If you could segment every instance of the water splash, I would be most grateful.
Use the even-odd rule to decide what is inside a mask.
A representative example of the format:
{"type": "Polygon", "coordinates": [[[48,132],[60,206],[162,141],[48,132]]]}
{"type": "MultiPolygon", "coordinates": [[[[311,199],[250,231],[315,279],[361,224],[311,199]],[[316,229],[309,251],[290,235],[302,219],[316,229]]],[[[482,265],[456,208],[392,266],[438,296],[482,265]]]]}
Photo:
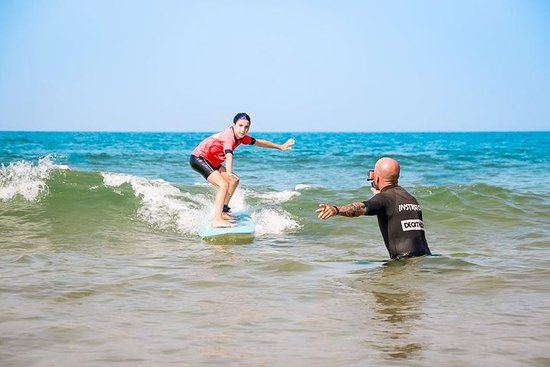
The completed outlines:
{"type": "Polygon", "coordinates": [[[0,200],[7,201],[17,197],[21,197],[28,201],[34,202],[45,196],[49,193],[49,188],[46,182],[53,170],[66,170],[70,168],[65,165],[56,165],[53,161],[53,157],[49,155],[38,160],[37,166],[27,161],[20,161],[15,163],[11,163],[6,167],[3,163],[0,168],[0,200]]]}
{"type": "Polygon", "coordinates": [[[256,230],[257,235],[266,235],[281,234],[291,232],[298,230],[301,226],[288,212],[278,209],[267,208],[253,214],[252,217],[256,224],[257,225],[256,230]]]}
{"type": "MultiPolygon", "coordinates": [[[[209,223],[213,216],[215,189],[206,187],[203,194],[199,194],[182,191],[177,187],[163,180],[152,180],[141,177],[116,173],[102,173],[104,185],[111,188],[121,188],[125,185],[129,185],[135,196],[141,200],[137,215],[139,219],[160,230],[171,230],[186,234],[195,234],[199,228],[209,223]]],[[[251,215],[257,225],[257,235],[274,234],[279,234],[300,228],[299,223],[287,212],[277,206],[274,208],[270,206],[285,202],[300,194],[295,191],[270,192],[266,193],[256,192],[248,188],[239,187],[235,192],[230,204],[233,211],[251,211],[249,200],[259,202],[261,209],[252,211],[251,215]]]]}
{"type": "Polygon", "coordinates": [[[180,191],[178,188],[165,181],[160,179],[152,180],[141,177],[124,174],[114,173],[101,173],[103,177],[104,185],[112,188],[130,184],[135,196],[141,198],[141,205],[137,213],[138,218],[158,229],[163,230],[174,230],[180,233],[193,233],[206,219],[208,215],[206,208],[207,208],[208,199],[202,195],[192,195],[189,193],[180,191]]]}

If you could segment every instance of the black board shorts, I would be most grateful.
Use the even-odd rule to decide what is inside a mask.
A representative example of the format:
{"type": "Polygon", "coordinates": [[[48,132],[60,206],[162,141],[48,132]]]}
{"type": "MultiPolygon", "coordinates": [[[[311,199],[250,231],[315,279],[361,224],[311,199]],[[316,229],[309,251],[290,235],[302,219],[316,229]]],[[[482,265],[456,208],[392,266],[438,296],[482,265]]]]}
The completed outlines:
{"type": "Polygon", "coordinates": [[[194,155],[191,155],[190,158],[189,162],[192,168],[203,176],[205,179],[216,170],[220,169],[221,165],[216,166],[218,167],[213,167],[206,159],[202,157],[198,157],[194,155]]]}

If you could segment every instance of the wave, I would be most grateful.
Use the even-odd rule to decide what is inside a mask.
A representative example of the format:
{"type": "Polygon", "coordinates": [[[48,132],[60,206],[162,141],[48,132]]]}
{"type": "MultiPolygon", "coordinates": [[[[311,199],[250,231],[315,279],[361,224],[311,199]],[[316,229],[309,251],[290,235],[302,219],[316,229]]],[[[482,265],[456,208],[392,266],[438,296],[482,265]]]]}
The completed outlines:
{"type": "Polygon", "coordinates": [[[49,189],[46,180],[54,170],[65,170],[69,167],[65,165],[55,165],[52,160],[52,156],[47,156],[38,160],[38,164],[34,166],[31,162],[21,161],[7,165],[2,164],[0,170],[0,200],[6,201],[19,196],[23,197],[26,201],[35,201],[47,194],[49,189]]]}
{"type": "MultiPolygon", "coordinates": [[[[212,216],[215,190],[208,185],[177,186],[162,179],[154,179],[128,174],[112,172],[90,172],[74,171],[64,165],[56,165],[51,157],[46,157],[35,164],[23,161],[0,167],[0,211],[8,212],[12,215],[24,215],[21,209],[33,205],[33,210],[41,212],[41,217],[81,225],[85,223],[112,229],[122,225],[140,223],[151,229],[166,232],[174,232],[187,235],[195,235],[199,227],[208,223],[212,216]],[[78,222],[75,218],[82,218],[78,222]]],[[[245,187],[238,187],[231,202],[233,210],[250,212],[257,225],[257,235],[275,235],[292,232],[301,227],[295,217],[280,206],[286,202],[300,195],[298,191],[258,191],[245,187]]],[[[37,220],[34,215],[28,220],[37,220]]]]}
{"type": "Polygon", "coordinates": [[[515,191],[492,185],[481,183],[477,184],[429,187],[417,187],[412,191],[417,197],[421,203],[425,212],[434,216],[440,220],[451,219],[457,216],[470,218],[470,221],[479,222],[487,224],[511,225],[523,222],[544,222],[548,224],[547,213],[550,206],[550,200],[547,196],[540,193],[515,191]]]}
{"type": "MultiPolygon", "coordinates": [[[[57,228],[72,227],[76,231],[84,226],[94,226],[104,230],[115,231],[122,226],[138,226],[147,231],[158,231],[195,236],[198,228],[209,222],[213,212],[214,190],[209,184],[178,185],[164,180],[116,172],[89,172],[72,170],[68,166],[55,164],[55,157],[48,156],[34,163],[21,161],[0,167],[0,214],[0,225],[15,225],[10,220],[17,218],[18,223],[40,219],[55,224],[57,228]]],[[[521,228],[514,237],[538,232],[550,224],[547,215],[550,205],[550,198],[540,193],[514,191],[488,184],[479,183],[467,185],[433,186],[415,186],[408,190],[417,197],[423,209],[428,230],[460,237],[470,233],[483,233],[485,237],[495,232],[503,232],[513,228],[521,228]]],[[[257,235],[264,236],[288,234],[315,235],[328,231],[342,236],[364,226],[364,221],[338,220],[334,226],[319,221],[314,212],[319,203],[341,204],[368,199],[371,195],[369,188],[365,186],[349,190],[336,190],[311,182],[294,184],[292,189],[275,190],[269,187],[240,185],[230,204],[233,210],[249,212],[257,225],[257,235]]]]}

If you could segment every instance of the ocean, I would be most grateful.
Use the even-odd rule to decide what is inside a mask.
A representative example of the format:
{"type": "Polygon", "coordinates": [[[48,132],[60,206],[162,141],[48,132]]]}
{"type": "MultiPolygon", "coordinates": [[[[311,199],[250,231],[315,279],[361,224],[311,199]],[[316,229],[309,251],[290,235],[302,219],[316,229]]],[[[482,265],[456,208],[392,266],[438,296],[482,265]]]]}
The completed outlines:
{"type": "Polygon", "coordinates": [[[293,150],[285,152],[241,145],[235,152],[235,171],[242,180],[230,207],[248,211],[258,226],[254,239],[202,241],[196,230],[212,216],[214,191],[188,164],[190,151],[210,133],[112,133],[0,132],[0,366],[291,366],[550,366],[550,132],[426,133],[254,133],[249,135],[281,143],[292,136],[297,141],[293,150]],[[320,203],[342,204],[369,199],[371,195],[367,172],[381,156],[395,157],[401,164],[400,185],[417,197],[423,209],[426,234],[433,256],[390,262],[375,217],[316,219],[315,210],[320,203]]]}

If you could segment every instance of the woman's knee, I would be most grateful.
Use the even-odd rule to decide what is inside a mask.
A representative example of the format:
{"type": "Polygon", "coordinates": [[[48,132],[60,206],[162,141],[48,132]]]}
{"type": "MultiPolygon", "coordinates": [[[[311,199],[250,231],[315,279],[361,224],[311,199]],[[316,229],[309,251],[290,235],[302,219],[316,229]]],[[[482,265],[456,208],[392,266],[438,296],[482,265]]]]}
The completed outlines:
{"type": "Polygon", "coordinates": [[[227,191],[229,188],[229,183],[221,176],[219,172],[215,171],[208,177],[208,181],[213,185],[219,190],[227,191]]]}
{"type": "Polygon", "coordinates": [[[230,186],[228,182],[224,180],[221,180],[218,184],[218,189],[223,191],[226,192],[228,191],[230,186]]]}

